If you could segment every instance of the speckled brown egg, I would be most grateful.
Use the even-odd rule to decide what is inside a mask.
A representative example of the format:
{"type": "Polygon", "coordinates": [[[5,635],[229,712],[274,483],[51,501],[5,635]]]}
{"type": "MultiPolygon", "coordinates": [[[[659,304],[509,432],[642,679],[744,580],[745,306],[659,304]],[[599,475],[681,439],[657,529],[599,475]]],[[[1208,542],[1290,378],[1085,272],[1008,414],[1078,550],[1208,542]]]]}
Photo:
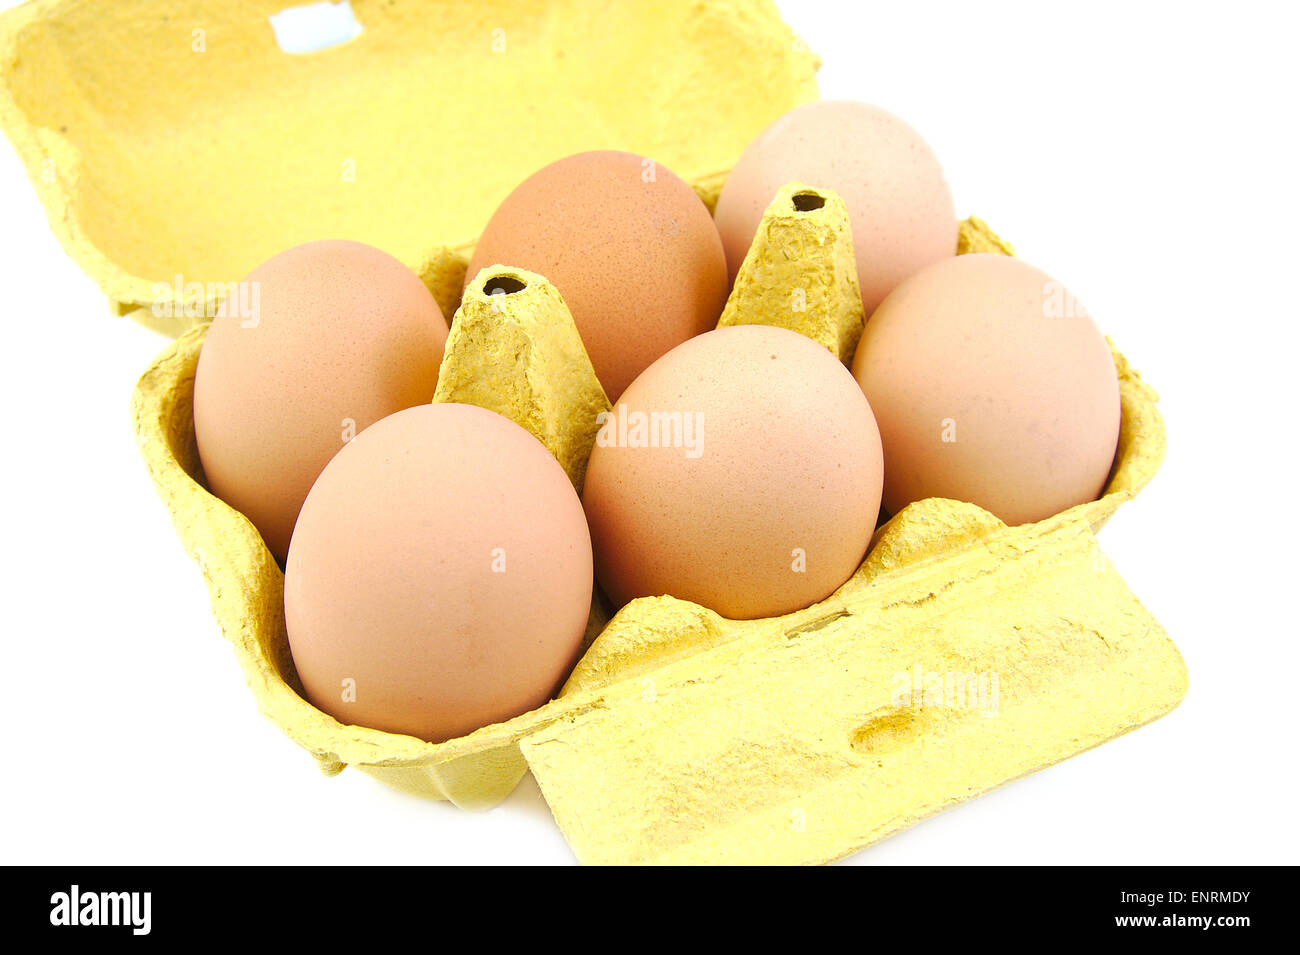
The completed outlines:
{"type": "Polygon", "coordinates": [[[287,632],[294,663],[310,703],[342,722],[440,742],[536,708],[550,698],[576,661],[588,617],[593,584],[591,545],[581,504],[564,470],[537,439],[507,418],[472,405],[437,403],[408,409],[378,421],[342,450],[323,471],[303,506],[289,553],[284,592],[287,632]]]}
{"type": "Polygon", "coordinates": [[[448,329],[438,305],[420,279],[398,260],[375,247],[352,241],[324,240],[294,247],[267,260],[247,276],[237,297],[239,307],[223,307],[207,332],[197,367],[194,390],[194,427],[209,490],[249,518],[279,561],[285,559],[296,518],[313,482],[333,456],[355,435],[389,413],[432,400],[448,329]]]}
{"type": "Polygon", "coordinates": [[[828,350],[796,332],[772,326],[744,325],[714,330],[682,344],[655,362],[630,386],[601,426],[586,474],[584,500],[596,555],[597,577],[606,593],[619,605],[636,597],[667,594],[701,604],[729,618],[757,618],[792,612],[828,596],[849,578],[864,558],[876,524],[881,494],[882,464],[880,441],[870,406],[847,369],[828,350]]]}
{"type": "Polygon", "coordinates": [[[714,214],[724,245],[732,282],[752,243],[763,213],[780,187],[794,180],[838,192],[848,208],[862,301],[868,316],[898,283],[925,266],[956,254],[958,227],[952,195],[934,152],[913,128],[886,110],[866,103],[830,100],[801,105],[775,121],[747,147],[728,176],[714,214]]]}
{"type": "Polygon", "coordinates": [[[502,264],[540,273],[556,286],[572,313],[596,373],[608,396],[614,400],[641,371],[680,342],[716,327],[728,290],[725,259],[720,238],[706,207],[687,184],[667,168],[647,158],[617,150],[579,153],[548,165],[525,180],[501,203],[482,233],[466,275],[466,285],[485,267],[502,264]]]}
{"type": "Polygon", "coordinates": [[[1035,521],[1097,497],[1102,492],[1115,457],[1122,413],[1114,359],[1102,334],[1073,295],[1049,275],[1021,260],[993,253],[957,256],[927,268],[900,285],[879,307],[866,326],[852,368],[876,414],[885,454],[884,506],[892,513],[926,497],[945,497],[977,504],[1011,525],[1035,521]]]}

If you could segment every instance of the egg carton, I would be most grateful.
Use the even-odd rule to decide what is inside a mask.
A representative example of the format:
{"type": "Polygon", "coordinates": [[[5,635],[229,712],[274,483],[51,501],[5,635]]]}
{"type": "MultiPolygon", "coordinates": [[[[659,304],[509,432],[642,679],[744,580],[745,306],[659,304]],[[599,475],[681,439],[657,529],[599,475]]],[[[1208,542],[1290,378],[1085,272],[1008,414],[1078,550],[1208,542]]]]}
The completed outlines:
{"type": "MultiPolygon", "coordinates": [[[[494,266],[461,290],[477,230],[516,182],[557,157],[586,149],[619,148],[656,158],[683,177],[711,209],[734,158],[769,121],[816,96],[816,58],[765,0],[679,0],[542,6],[508,0],[453,6],[352,1],[363,32],[339,46],[297,56],[280,49],[270,20],[285,0],[35,0],[0,15],[0,116],[66,250],[104,289],[117,312],[178,337],[145,372],[132,398],[135,427],[148,469],[211,593],[213,613],[236,654],[259,708],[333,775],[349,765],[396,788],[474,809],[496,804],[530,768],[576,854],[587,862],[823,862],[845,855],[938,810],[1112,738],[1174,709],[1187,688],[1179,652],[1102,555],[1093,533],[1156,473],[1165,447],[1155,394],[1114,350],[1124,416],[1115,466],[1102,497],[1036,524],[1009,528],[975,506],[931,498],[906,508],[878,530],[862,568],[830,598],[794,614],[736,622],[670,596],[638,599],[614,614],[595,599],[583,655],[557,699],[534,711],[441,744],[340,724],[305,702],[284,634],[282,571],[248,520],[206,491],[192,423],[193,374],[209,316],[227,285],[279,250],[330,231],[384,247],[420,275],[453,323],[436,396],[496,409],[538,436],[580,488],[597,412],[608,407],[560,294],[540,275],[494,266]],[[930,705],[931,676],[997,675],[996,714],[986,706],[930,705]],[[900,703],[901,678],[917,690],[900,703]]],[[[832,193],[795,182],[769,208],[719,324],[764,321],[796,329],[847,359],[863,325],[844,207],[832,193]]],[[[982,221],[962,223],[959,251],[1012,252],[982,221]]]]}
{"type": "MultiPolygon", "coordinates": [[[[698,605],[666,596],[636,599],[609,618],[599,594],[593,603],[586,650],[556,699],[529,713],[440,744],[340,723],[305,702],[289,653],[282,608],[283,574],[251,523],[205,490],[192,427],[193,378],[206,327],[200,325],[172,344],[139,382],[133,406],[142,451],[185,545],[208,580],[214,614],[234,648],[261,710],[333,775],[350,765],[396,788],[475,809],[495,805],[530,768],[570,845],[586,863],[810,863],[834,860],[948,806],[1111,739],[1172,710],[1186,693],[1186,671],[1179,652],[1102,555],[1093,532],[1151,479],[1164,454],[1164,432],[1154,393],[1115,351],[1122,401],[1121,435],[1114,470],[1101,497],[1034,524],[1010,527],[975,505],[934,498],[910,505],[878,529],[861,569],[829,598],[796,613],[753,621],[730,621],[698,605]]],[[[600,412],[610,410],[563,299],[543,275],[495,265],[472,279],[455,314],[434,400],[478,404],[516,420],[550,449],[580,491],[600,412]]],[[[720,323],[758,321],[802,331],[847,360],[863,324],[846,209],[834,192],[794,182],[780,192],[765,215],[720,323]]],[[[979,219],[961,224],[960,252],[1012,250],[979,219]]]]}

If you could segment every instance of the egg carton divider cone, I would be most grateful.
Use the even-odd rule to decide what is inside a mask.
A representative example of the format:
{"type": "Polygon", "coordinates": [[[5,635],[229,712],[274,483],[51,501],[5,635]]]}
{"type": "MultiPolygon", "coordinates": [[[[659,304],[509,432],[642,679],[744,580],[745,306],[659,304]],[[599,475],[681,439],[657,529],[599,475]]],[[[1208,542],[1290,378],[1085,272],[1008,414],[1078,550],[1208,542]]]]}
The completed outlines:
{"type": "MultiPolygon", "coordinates": [[[[765,620],[733,621],[671,596],[636,599],[610,618],[594,600],[586,651],[555,701],[516,718],[440,744],[338,723],[302,699],[285,640],[281,572],[250,523],[204,489],[194,444],[191,407],[193,377],[205,326],[181,336],[141,379],[133,402],[140,447],[182,539],[209,583],[214,614],[233,645],[261,710],[333,774],[349,764],[399,789],[473,808],[492,806],[531,768],[562,830],[581,860],[589,862],[824,862],[843,856],[948,806],[1109,740],[1172,710],[1186,693],[1182,656],[1101,553],[1093,532],[1151,479],[1163,456],[1164,433],[1154,394],[1115,352],[1122,393],[1123,432],[1115,466],[1103,497],[1034,524],[1009,528],[979,507],[936,498],[912,504],[879,529],[861,569],[829,598],[798,612],[765,620]],[[901,704],[895,696],[901,673],[996,675],[996,708],[901,704]]],[[[470,282],[452,325],[435,400],[479,403],[515,420],[550,448],[579,489],[599,412],[609,408],[561,295],[540,275],[494,265],[470,282]]],[[[792,183],[773,201],[724,315],[794,326],[848,359],[857,293],[843,204],[829,191],[792,183]],[[804,309],[791,312],[789,291],[807,289],[804,309]],[[810,193],[823,200],[795,209],[793,197],[810,193]]],[[[1012,251],[985,224],[974,218],[961,224],[960,251],[1012,251]]]]}

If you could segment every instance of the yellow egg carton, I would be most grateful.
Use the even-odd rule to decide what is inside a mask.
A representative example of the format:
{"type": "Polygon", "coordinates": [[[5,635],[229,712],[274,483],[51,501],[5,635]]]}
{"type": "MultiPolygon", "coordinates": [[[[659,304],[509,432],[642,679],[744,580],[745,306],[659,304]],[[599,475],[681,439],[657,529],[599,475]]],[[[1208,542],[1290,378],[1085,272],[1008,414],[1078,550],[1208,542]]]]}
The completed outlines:
{"type": "MultiPolygon", "coordinates": [[[[814,863],[838,858],[947,807],[1094,746],[1170,712],[1186,693],[1186,670],[1178,651],[1103,556],[1093,533],[1152,478],[1164,455],[1164,428],[1152,391],[1114,350],[1122,397],[1122,430],[1115,464],[1103,497],[1034,524],[1010,528],[974,505],[932,498],[905,508],[878,530],[862,568],[832,596],[795,614],[737,622],[671,596],[638,599],[612,615],[596,595],[584,654],[557,699],[516,718],[440,744],[339,723],[304,701],[285,637],[282,572],[249,521],[206,491],[191,420],[194,371],[207,325],[199,322],[169,346],[140,380],[132,402],[136,431],[150,473],[210,591],[214,616],[232,644],[259,708],[331,775],[350,765],[396,788],[474,808],[496,804],[531,770],[572,848],[586,862],[814,863]]],[[[78,213],[75,188],[50,210],[69,214],[60,235],[121,306],[153,300],[139,280],[156,274],[149,257],[231,281],[278,248],[320,235],[320,224],[397,252],[420,273],[453,320],[435,400],[480,404],[519,422],[551,450],[579,490],[601,411],[609,407],[560,293],[542,276],[500,264],[481,271],[459,295],[471,242],[430,247],[429,236],[471,234],[511,185],[557,155],[585,148],[630,148],[678,168],[710,205],[725,175],[725,165],[769,119],[808,98],[814,60],[764,2],[608,7],[598,29],[570,7],[558,5],[545,21],[549,40],[499,77],[482,63],[476,76],[496,97],[555,68],[554,52],[586,41],[662,58],[661,44],[677,45],[664,70],[694,71],[705,61],[744,116],[732,127],[710,91],[666,81],[678,118],[702,109],[698,142],[651,113],[638,126],[589,136],[590,117],[565,117],[572,103],[622,95],[603,87],[632,72],[621,65],[587,91],[560,85],[570,100],[528,99],[564,129],[553,143],[510,143],[490,189],[468,176],[479,205],[450,214],[426,205],[396,225],[313,192],[294,192],[249,236],[202,236],[190,262],[147,216],[120,244],[102,243],[105,220],[78,213]],[[770,56],[759,77],[735,67],[735,43],[770,56]]],[[[802,332],[848,361],[864,325],[846,210],[837,195],[814,184],[790,183],[772,200],[719,324],[776,323],[802,332]]],[[[513,43],[527,14],[505,2],[472,20],[355,3],[374,48],[346,46],[312,55],[356,84],[413,83],[407,71],[425,60],[430,22],[473,38],[499,15],[513,43]]],[[[0,63],[10,95],[23,72],[10,57],[22,44],[77,44],[44,20],[76,28],[86,9],[108,6],[43,0],[0,24],[0,63]]],[[[254,62],[286,56],[252,27],[248,12],[194,3],[164,5],[188,28],[183,11],[212,10],[213,36],[238,39],[254,62]]],[[[181,288],[135,316],[178,329],[212,303],[181,288]]],[[[298,139],[294,116],[260,99],[289,128],[257,127],[304,162],[326,142],[298,139]]],[[[982,221],[962,222],[958,252],[1013,252],[982,221]]],[[[448,106],[462,127],[440,126],[450,143],[485,127],[480,101],[448,106]]],[[[448,196],[466,177],[422,154],[409,160],[448,196]]],[[[181,76],[195,97],[238,96],[190,69],[181,76]]],[[[13,137],[21,148],[73,143],[71,125],[61,141],[45,130],[13,137]]],[[[12,127],[15,99],[0,95],[0,118],[12,127]]],[[[353,121],[350,92],[338,102],[337,121],[353,121]]],[[[407,187],[400,162],[382,193],[407,187]]],[[[525,118],[507,97],[504,116],[525,118]]],[[[369,136],[395,135],[367,122],[369,136]]]]}
{"type": "MultiPolygon", "coordinates": [[[[593,606],[588,647],[557,700],[515,719],[439,744],[338,723],[303,700],[288,651],[281,602],[283,575],[250,522],[204,490],[192,429],[193,377],[206,325],[185,333],[140,380],[134,403],[140,446],[183,539],[210,584],[215,614],[234,646],[262,710],[332,774],[350,765],[402,789],[476,808],[495,804],[531,769],[575,853],[589,862],[817,862],[835,859],[953,803],[1080,752],[1169,712],[1186,692],[1186,672],[1180,654],[1104,558],[1092,533],[1151,478],[1163,455],[1163,427],[1152,392],[1115,352],[1124,408],[1120,452],[1103,497],[1036,524],[1009,528],[979,507],[935,498],[909,506],[880,529],[861,569],[831,597],[795,614],[755,621],[731,621],[693,603],[666,597],[636,599],[607,621],[599,597],[593,606]]],[[[510,417],[545,443],[580,488],[600,412],[609,408],[563,299],[542,275],[496,265],[474,277],[455,316],[434,400],[476,403],[510,417]]],[[[842,342],[844,359],[863,322],[845,210],[834,193],[792,183],[769,207],[722,321],[762,320],[842,342]],[[823,199],[815,210],[795,209],[793,194],[823,199]],[[802,288],[805,311],[787,306],[802,288]]],[[[962,223],[962,251],[1008,248],[978,219],[962,223]]]]}

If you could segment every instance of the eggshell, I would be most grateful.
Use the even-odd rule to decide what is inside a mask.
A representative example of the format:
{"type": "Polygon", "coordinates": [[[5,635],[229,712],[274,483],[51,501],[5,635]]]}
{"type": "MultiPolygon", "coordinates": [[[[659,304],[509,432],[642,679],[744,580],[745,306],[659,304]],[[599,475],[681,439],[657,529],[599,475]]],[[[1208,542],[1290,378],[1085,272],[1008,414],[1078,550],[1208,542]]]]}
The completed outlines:
{"type": "Polygon", "coordinates": [[[1121,413],[1117,371],[1107,342],[1081,305],[1058,281],[1019,259],[997,254],[970,254],[934,264],[898,286],[869,320],[854,357],[853,372],[876,413],[885,454],[884,505],[891,513],[926,497],[945,497],[977,504],[1011,525],[1035,521],[1097,497],[1105,486],[1116,453],[1121,413]]]}
{"type": "Polygon", "coordinates": [[[374,247],[352,241],[326,240],[296,246],[267,260],[246,276],[239,309],[223,307],[207,332],[196,373],[194,392],[194,424],[198,447],[209,489],[252,521],[277,559],[284,561],[296,517],[317,475],[348,440],[383,416],[432,399],[449,329],[437,304],[419,278],[395,258],[374,247]]]}
{"type": "Polygon", "coordinates": [[[379,421],[341,451],[324,470],[304,504],[290,550],[285,579],[286,626],[294,662],[310,703],[340,721],[439,742],[534,709],[551,696],[576,662],[588,616],[593,585],[591,543],[580,502],[564,470],[536,438],[503,416],[471,405],[442,403],[410,408],[379,421]]]}
{"type": "Polygon", "coordinates": [[[886,110],[862,102],[833,100],[808,103],[787,113],[764,130],[744,151],[730,173],[715,208],[715,219],[724,244],[730,278],[733,283],[765,212],[781,186],[795,180],[839,193],[848,208],[863,306],[868,316],[897,284],[926,265],[957,254],[958,225],[952,195],[935,154],[914,129],[886,110]]]}
{"type": "Polygon", "coordinates": [[[830,595],[857,569],[867,549],[878,517],[882,477],[881,446],[872,411],[847,369],[824,347],[795,332],[772,326],[746,325],[718,329],[684,343],[651,365],[625,392],[598,436],[585,475],[584,500],[594,542],[598,579],[608,595],[619,605],[635,597],[666,594],[696,602],[730,618],[757,618],[792,612],[830,595]],[[657,440],[648,426],[639,440],[636,422],[677,412],[682,416],[680,431],[660,425],[657,440]]]}
{"type": "Polygon", "coordinates": [[[724,306],[728,288],[725,259],[720,238],[706,207],[690,187],[670,170],[645,157],[619,151],[593,151],[573,155],[546,166],[525,180],[502,202],[483,231],[466,274],[466,286],[485,266],[505,265],[540,273],[557,287],[572,314],[600,382],[611,399],[616,398],[639,373],[674,346],[715,326],[724,306]]]}

